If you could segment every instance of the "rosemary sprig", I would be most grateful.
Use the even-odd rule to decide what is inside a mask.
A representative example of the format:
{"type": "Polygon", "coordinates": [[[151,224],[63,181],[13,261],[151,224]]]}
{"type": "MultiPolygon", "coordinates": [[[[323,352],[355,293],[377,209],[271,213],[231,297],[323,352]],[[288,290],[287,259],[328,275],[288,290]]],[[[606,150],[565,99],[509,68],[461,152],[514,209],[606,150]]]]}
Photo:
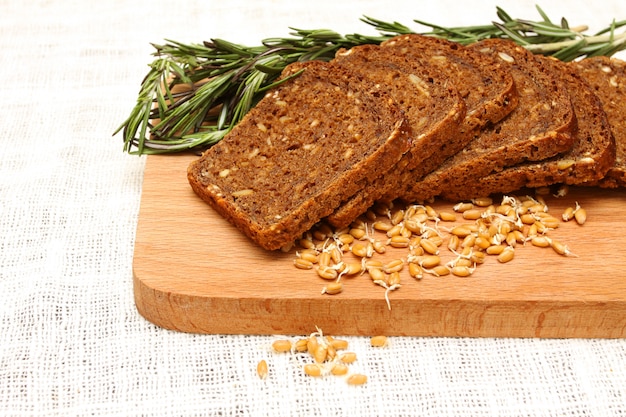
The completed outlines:
{"type": "Polygon", "coordinates": [[[169,40],[163,45],[154,45],[156,58],[149,66],[149,71],[142,81],[136,104],[127,118],[113,134],[123,133],[124,151],[133,154],[154,154],[206,149],[221,140],[261,98],[265,92],[284,80],[276,81],[282,70],[292,62],[314,60],[331,60],[339,49],[365,44],[378,44],[396,35],[416,33],[443,38],[463,44],[468,44],[489,38],[511,39],[534,53],[554,56],[566,62],[587,56],[602,55],[610,56],[626,48],[626,33],[617,34],[616,30],[626,25],[626,20],[612,22],[608,27],[593,35],[585,35],[586,27],[571,27],[564,17],[556,24],[537,6],[541,20],[515,19],[498,6],[496,12],[499,21],[483,25],[455,27],[446,27],[418,20],[412,22],[429,29],[419,32],[397,22],[385,22],[365,15],[361,20],[378,31],[378,37],[355,34],[342,35],[329,29],[310,30],[291,28],[290,37],[265,38],[260,45],[251,47],[235,44],[222,39],[215,39],[198,44],[186,44],[169,40]]]}
{"type": "Polygon", "coordinates": [[[329,30],[314,30],[292,29],[292,38],[265,38],[261,46],[247,47],[216,38],[202,44],[184,44],[169,40],[165,45],[155,45],[157,59],[150,65],[150,70],[142,82],[137,102],[131,113],[114,134],[123,131],[125,151],[138,154],[168,153],[208,147],[220,140],[256,103],[264,92],[287,79],[276,81],[282,70],[289,64],[297,61],[320,60],[331,60],[337,50],[365,43],[378,43],[385,39],[358,35],[346,37],[329,30]]]}

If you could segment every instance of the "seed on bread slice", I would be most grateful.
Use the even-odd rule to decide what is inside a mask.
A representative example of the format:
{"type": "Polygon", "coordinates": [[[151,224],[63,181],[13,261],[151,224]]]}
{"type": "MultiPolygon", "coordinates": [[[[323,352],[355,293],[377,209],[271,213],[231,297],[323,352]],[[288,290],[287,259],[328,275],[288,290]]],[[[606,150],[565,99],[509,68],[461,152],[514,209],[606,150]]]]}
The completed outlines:
{"type": "Polygon", "coordinates": [[[570,64],[578,67],[586,81],[590,84],[601,101],[616,142],[616,158],[614,163],[603,178],[593,184],[605,188],[614,188],[626,186],[626,99],[626,62],[617,58],[601,57],[591,57],[570,64]]]}
{"type": "Polygon", "coordinates": [[[321,219],[333,212],[340,203],[358,191],[364,177],[381,175],[397,163],[411,145],[409,133],[403,114],[390,97],[371,83],[345,68],[328,63],[315,61],[290,65],[283,72],[284,77],[303,69],[301,74],[272,89],[223,140],[208,150],[188,166],[188,180],[194,192],[257,244],[266,249],[273,250],[288,246],[321,219]]]}
{"type": "Polygon", "coordinates": [[[576,67],[554,59],[540,56],[539,59],[544,61],[547,66],[553,68],[555,75],[561,78],[570,96],[577,119],[577,126],[574,145],[571,150],[557,156],[539,162],[525,163],[506,168],[500,172],[484,177],[463,189],[447,190],[442,196],[448,199],[455,200],[471,199],[476,196],[497,193],[506,193],[524,188],[535,188],[559,184],[577,185],[596,181],[603,177],[615,161],[615,141],[601,102],[592,89],[585,81],[576,67]]]}
{"type": "Polygon", "coordinates": [[[439,162],[448,154],[455,152],[461,148],[454,143],[459,141],[459,128],[465,117],[465,103],[455,87],[447,77],[441,75],[435,66],[427,65],[395,55],[390,48],[382,48],[376,45],[362,45],[338,52],[334,63],[355,72],[375,83],[377,87],[389,94],[398,104],[404,112],[412,134],[412,146],[399,163],[383,176],[369,176],[361,191],[342,204],[326,221],[339,228],[349,225],[356,217],[364,212],[377,200],[389,190],[399,188],[407,176],[409,171],[416,175],[423,171],[426,160],[439,158],[439,162]]]}
{"type": "Polygon", "coordinates": [[[562,82],[553,75],[548,66],[527,50],[511,41],[499,39],[488,39],[473,44],[468,47],[489,55],[507,65],[514,79],[519,95],[518,104],[509,115],[499,122],[486,128],[462,150],[445,161],[435,170],[405,189],[399,197],[409,202],[424,201],[453,190],[468,187],[482,177],[498,172],[507,167],[528,161],[539,161],[552,157],[568,150],[573,146],[576,121],[570,98],[562,82]]]}

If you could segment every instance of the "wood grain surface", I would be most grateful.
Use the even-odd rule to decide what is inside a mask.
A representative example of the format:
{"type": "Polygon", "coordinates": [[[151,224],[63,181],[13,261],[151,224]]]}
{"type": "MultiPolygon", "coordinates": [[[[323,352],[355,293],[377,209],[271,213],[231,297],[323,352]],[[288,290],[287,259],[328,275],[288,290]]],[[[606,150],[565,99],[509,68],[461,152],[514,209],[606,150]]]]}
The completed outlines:
{"type": "MultiPolygon", "coordinates": [[[[604,190],[593,188],[573,188],[564,198],[547,197],[550,210],[556,217],[577,201],[588,211],[588,222],[583,226],[569,222],[550,232],[551,236],[567,244],[577,257],[563,257],[550,250],[527,245],[518,248],[513,262],[501,264],[491,257],[468,278],[427,276],[418,282],[403,271],[401,288],[389,294],[391,310],[384,299],[384,289],[373,284],[366,275],[343,279],[345,290],[337,295],[321,294],[325,282],[312,271],[297,270],[293,264],[295,253],[269,252],[256,246],[197,197],[186,182],[186,167],[194,155],[147,156],[133,263],[134,295],[137,309],[148,321],[165,328],[185,332],[220,334],[309,334],[318,327],[328,334],[345,335],[373,335],[378,334],[428,336],[590,338],[620,338],[626,336],[626,253],[624,249],[626,192],[622,190],[604,190]]],[[[404,256],[407,250],[391,249],[380,259],[392,259],[404,256]]],[[[451,209],[450,202],[436,202],[433,207],[451,209]]]]}

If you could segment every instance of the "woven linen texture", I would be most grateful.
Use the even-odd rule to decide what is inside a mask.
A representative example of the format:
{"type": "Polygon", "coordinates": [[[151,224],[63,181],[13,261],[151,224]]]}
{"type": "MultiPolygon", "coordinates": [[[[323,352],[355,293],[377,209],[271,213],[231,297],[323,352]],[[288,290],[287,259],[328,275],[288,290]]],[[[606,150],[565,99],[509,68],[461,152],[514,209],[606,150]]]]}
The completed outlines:
{"type": "MultiPolygon", "coordinates": [[[[622,340],[542,340],[392,337],[387,348],[370,348],[368,337],[346,337],[359,359],[350,369],[369,375],[366,386],[349,387],[343,378],[309,378],[301,373],[304,356],[271,353],[270,346],[275,337],[184,334],[161,329],[143,319],[135,309],[132,291],[132,261],[145,158],[123,154],[121,138],[111,134],[130,112],[153,50],[149,43],[169,39],[197,43],[215,36],[251,45],[266,37],[287,35],[289,27],[327,27],[346,33],[371,31],[357,20],[363,15],[410,23],[413,18],[453,24],[485,23],[495,18],[495,3],[484,2],[469,9],[457,2],[395,2],[393,7],[378,1],[259,2],[149,1],[32,1],[0,0],[0,73],[2,97],[0,116],[0,336],[0,416],[134,415],[290,416],[409,416],[620,416],[626,414],[626,343],[622,340]],[[266,358],[270,373],[265,381],[256,376],[256,363],[266,358]]],[[[576,17],[578,22],[601,25],[626,16],[626,8],[617,1],[607,1],[591,14],[588,2],[551,2],[548,12],[576,17]]],[[[525,1],[509,6],[511,14],[535,17],[534,2],[525,1]]]]}

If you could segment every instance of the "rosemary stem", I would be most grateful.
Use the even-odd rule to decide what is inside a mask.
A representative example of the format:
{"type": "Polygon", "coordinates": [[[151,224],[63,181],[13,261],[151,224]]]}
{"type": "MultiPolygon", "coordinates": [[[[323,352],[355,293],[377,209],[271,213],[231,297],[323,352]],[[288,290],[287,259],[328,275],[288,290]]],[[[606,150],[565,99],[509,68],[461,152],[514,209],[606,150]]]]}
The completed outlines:
{"type": "Polygon", "coordinates": [[[572,27],[569,29],[573,32],[576,32],[581,33],[586,31],[590,28],[586,25],[578,25],[580,26],[572,27]]]}
{"type": "Polygon", "coordinates": [[[614,45],[620,45],[626,42],[626,32],[618,35],[613,34],[607,35],[588,36],[583,38],[550,43],[538,44],[529,44],[525,45],[525,48],[534,53],[549,53],[559,51],[579,43],[582,39],[588,44],[597,44],[610,42],[614,45]]]}

